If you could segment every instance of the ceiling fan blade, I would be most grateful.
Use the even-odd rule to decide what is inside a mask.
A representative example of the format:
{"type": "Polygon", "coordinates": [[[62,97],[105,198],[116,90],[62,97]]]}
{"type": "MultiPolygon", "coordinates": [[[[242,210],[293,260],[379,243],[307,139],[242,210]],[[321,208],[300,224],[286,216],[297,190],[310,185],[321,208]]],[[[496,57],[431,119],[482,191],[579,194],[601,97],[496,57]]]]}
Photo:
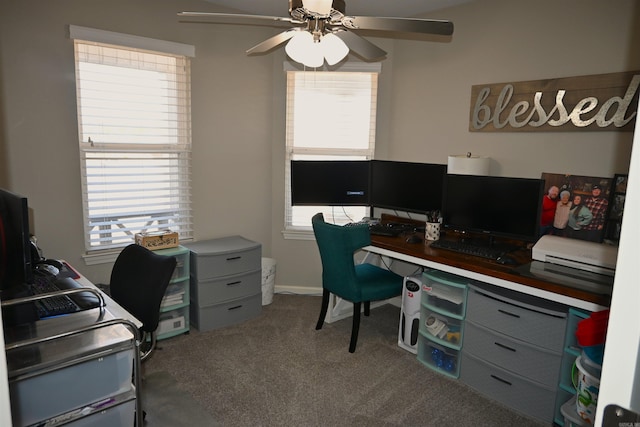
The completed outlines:
{"type": "Polygon", "coordinates": [[[301,24],[301,21],[296,21],[289,17],[280,17],[256,15],[219,13],[197,12],[181,12],[177,14],[180,22],[209,23],[234,24],[259,25],[274,27],[289,27],[293,24],[301,24]]]}
{"type": "Polygon", "coordinates": [[[445,20],[418,19],[410,18],[372,17],[361,17],[345,16],[342,21],[342,24],[345,28],[359,30],[382,31],[390,32],[416,34],[416,33],[442,35],[453,35],[453,23],[445,20]]]}
{"type": "Polygon", "coordinates": [[[298,31],[294,29],[294,30],[285,31],[262,42],[246,51],[247,55],[256,54],[260,54],[265,53],[282,44],[286,42],[292,38],[298,31]]]}
{"type": "Polygon", "coordinates": [[[349,48],[352,52],[368,61],[376,61],[384,59],[388,53],[360,36],[350,31],[338,31],[333,33],[342,40],[349,48]]]}

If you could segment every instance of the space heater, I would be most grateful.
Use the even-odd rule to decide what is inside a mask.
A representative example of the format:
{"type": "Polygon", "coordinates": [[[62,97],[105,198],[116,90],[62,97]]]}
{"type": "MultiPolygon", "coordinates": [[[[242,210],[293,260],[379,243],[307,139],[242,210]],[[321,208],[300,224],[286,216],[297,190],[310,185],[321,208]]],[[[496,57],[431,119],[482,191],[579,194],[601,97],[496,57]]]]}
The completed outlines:
{"type": "Polygon", "coordinates": [[[417,346],[420,317],[420,304],[422,280],[420,276],[408,276],[404,278],[403,284],[402,303],[400,315],[398,345],[402,348],[417,355],[417,346]]]}

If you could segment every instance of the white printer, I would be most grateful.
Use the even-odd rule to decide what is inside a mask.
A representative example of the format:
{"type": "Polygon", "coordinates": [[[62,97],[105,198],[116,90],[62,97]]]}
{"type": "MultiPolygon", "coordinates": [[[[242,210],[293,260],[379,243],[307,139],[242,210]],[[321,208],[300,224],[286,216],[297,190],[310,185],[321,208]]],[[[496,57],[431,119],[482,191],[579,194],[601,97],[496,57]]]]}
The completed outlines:
{"type": "Polygon", "coordinates": [[[532,250],[532,257],[534,260],[561,265],[578,269],[611,276],[615,274],[616,263],[617,259],[617,247],[609,245],[551,235],[544,235],[537,241],[532,250]]]}

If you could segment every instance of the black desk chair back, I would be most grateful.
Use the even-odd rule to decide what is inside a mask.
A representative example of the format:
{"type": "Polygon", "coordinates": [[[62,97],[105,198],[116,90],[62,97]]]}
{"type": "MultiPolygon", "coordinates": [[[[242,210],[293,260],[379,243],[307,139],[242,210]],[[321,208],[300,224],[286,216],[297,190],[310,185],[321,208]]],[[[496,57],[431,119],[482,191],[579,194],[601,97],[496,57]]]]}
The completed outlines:
{"type": "Polygon", "coordinates": [[[353,303],[352,333],[348,352],[354,353],[356,347],[359,329],[361,307],[364,302],[364,316],[370,316],[370,301],[383,300],[401,295],[404,278],[398,274],[374,265],[366,263],[355,265],[353,253],[371,243],[369,228],[365,225],[346,227],[325,223],[322,213],[317,213],[312,219],[312,224],[322,263],[322,275],[323,297],[320,315],[316,326],[316,330],[322,329],[329,304],[329,298],[331,293],[345,300],[353,303]]]}
{"type": "Polygon", "coordinates": [[[110,292],[113,299],[135,317],[142,322],[141,333],[141,361],[147,360],[156,345],[156,331],[159,321],[161,302],[171,279],[177,262],[175,257],[159,255],[137,244],[131,244],[123,249],[113,266],[110,283],[110,292]]]}

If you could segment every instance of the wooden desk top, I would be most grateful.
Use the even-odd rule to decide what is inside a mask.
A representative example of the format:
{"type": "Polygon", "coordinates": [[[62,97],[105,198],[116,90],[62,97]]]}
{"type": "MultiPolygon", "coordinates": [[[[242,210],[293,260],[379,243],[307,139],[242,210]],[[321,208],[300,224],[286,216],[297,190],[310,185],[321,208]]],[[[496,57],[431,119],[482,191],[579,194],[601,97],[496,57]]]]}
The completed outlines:
{"type": "MultiPolygon", "coordinates": [[[[611,296],[591,292],[562,284],[524,275],[517,270],[528,264],[532,261],[530,248],[523,248],[508,254],[517,261],[517,265],[503,265],[491,260],[471,255],[441,249],[431,248],[429,240],[418,243],[407,243],[406,239],[412,233],[406,233],[398,237],[371,235],[372,246],[433,262],[500,279],[538,289],[578,299],[606,307],[610,306],[611,296]]],[[[424,232],[415,232],[419,237],[424,238],[424,232]]]]}

